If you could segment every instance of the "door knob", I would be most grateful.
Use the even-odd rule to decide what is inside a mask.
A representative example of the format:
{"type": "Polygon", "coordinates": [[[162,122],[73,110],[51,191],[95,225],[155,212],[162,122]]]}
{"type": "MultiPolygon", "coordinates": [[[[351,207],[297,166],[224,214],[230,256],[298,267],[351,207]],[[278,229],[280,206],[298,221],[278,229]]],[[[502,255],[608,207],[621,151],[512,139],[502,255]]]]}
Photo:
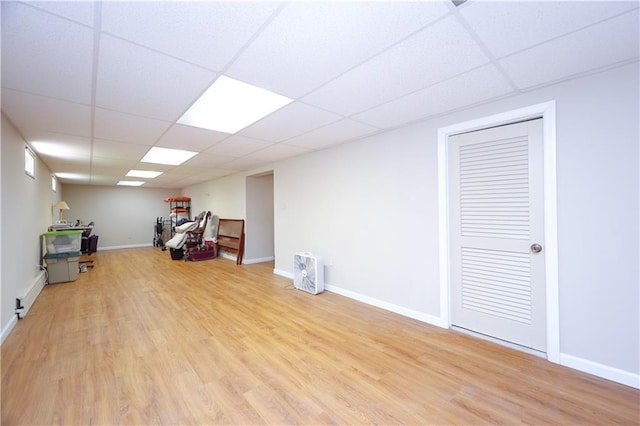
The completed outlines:
{"type": "Polygon", "coordinates": [[[531,253],[540,253],[542,250],[543,249],[541,245],[537,243],[535,243],[530,246],[531,253]]]}

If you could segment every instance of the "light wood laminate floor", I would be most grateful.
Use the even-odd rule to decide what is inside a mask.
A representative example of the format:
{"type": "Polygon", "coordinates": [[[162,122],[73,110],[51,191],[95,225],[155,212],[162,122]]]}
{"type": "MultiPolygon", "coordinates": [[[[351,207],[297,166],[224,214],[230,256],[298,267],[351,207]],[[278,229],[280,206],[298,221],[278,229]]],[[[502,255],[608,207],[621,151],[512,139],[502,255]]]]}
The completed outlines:
{"type": "Polygon", "coordinates": [[[73,282],[46,286],[26,318],[20,321],[2,346],[2,425],[103,424],[399,424],[639,424],[639,391],[547,362],[542,359],[449,330],[438,328],[328,292],[315,296],[293,289],[290,280],[272,274],[273,263],[236,266],[232,260],[218,259],[197,262],[171,261],[169,253],[153,247],[99,252],[93,255],[96,266],[73,282]]]}

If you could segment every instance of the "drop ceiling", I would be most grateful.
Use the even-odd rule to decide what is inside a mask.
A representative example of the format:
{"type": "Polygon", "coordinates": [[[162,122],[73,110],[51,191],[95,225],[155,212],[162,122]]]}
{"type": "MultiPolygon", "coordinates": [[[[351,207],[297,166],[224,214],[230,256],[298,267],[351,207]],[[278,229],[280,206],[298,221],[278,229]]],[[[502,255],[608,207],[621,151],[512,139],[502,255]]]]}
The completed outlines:
{"type": "Polygon", "coordinates": [[[415,2],[108,2],[2,2],[2,111],[46,165],[65,184],[115,185],[131,169],[163,171],[159,177],[147,180],[145,187],[180,188],[364,137],[438,115],[638,61],[639,53],[639,1],[609,1],[521,2],[469,0],[456,7],[452,1],[415,2]],[[178,119],[221,74],[294,98],[293,102],[233,135],[177,124],[178,119]],[[199,154],[180,166],[153,165],[139,161],[152,146],[193,150],[199,154]]]}

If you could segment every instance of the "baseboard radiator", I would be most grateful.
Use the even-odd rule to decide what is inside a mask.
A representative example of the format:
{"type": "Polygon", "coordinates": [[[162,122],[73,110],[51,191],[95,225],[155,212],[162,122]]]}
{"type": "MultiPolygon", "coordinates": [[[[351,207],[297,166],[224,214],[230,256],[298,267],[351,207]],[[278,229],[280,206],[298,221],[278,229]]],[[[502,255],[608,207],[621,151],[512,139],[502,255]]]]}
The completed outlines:
{"type": "Polygon", "coordinates": [[[16,299],[16,313],[19,319],[24,318],[34,303],[46,283],[46,272],[42,269],[34,278],[31,283],[22,295],[16,299]]]}

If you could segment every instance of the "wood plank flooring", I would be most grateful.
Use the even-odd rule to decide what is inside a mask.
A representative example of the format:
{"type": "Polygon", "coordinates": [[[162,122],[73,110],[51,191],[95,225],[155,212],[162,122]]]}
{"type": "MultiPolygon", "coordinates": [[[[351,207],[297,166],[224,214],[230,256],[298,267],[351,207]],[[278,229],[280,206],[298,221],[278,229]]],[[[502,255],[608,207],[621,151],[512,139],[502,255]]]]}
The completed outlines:
{"type": "Polygon", "coordinates": [[[444,330],[327,292],[315,296],[293,289],[290,280],[272,274],[273,264],[240,265],[222,258],[198,262],[171,261],[169,253],[150,248],[95,252],[95,268],[79,275],[78,281],[46,286],[26,318],[20,321],[2,346],[2,425],[173,424],[608,424],[640,424],[639,391],[547,362],[542,359],[449,330],[444,330]]]}

